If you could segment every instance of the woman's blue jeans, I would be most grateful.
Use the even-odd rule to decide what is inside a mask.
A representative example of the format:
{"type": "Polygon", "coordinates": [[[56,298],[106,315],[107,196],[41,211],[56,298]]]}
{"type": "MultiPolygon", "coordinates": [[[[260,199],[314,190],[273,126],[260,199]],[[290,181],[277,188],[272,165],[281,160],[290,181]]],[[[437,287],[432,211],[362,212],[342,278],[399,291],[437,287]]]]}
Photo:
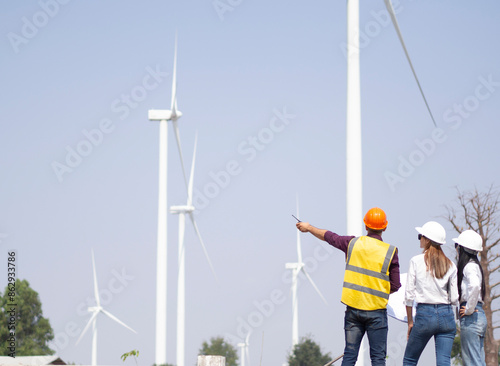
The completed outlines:
{"type": "Polygon", "coordinates": [[[431,337],[435,338],[436,366],[450,366],[452,346],[456,331],[455,319],[451,305],[445,304],[418,304],[414,324],[407,343],[403,361],[403,366],[408,366],[417,365],[420,356],[431,337]]]}
{"type": "Polygon", "coordinates": [[[482,304],[478,303],[474,312],[470,315],[466,315],[460,318],[460,334],[462,357],[464,366],[485,366],[484,340],[485,334],[486,332],[487,322],[485,314],[482,308],[482,304]]]}
{"type": "Polygon", "coordinates": [[[371,362],[372,366],[386,366],[387,334],[388,330],[387,309],[368,311],[356,309],[348,306],[346,309],[344,322],[345,336],[345,346],[342,366],[351,366],[355,365],[357,359],[361,341],[366,331],[369,341],[371,362]]]}

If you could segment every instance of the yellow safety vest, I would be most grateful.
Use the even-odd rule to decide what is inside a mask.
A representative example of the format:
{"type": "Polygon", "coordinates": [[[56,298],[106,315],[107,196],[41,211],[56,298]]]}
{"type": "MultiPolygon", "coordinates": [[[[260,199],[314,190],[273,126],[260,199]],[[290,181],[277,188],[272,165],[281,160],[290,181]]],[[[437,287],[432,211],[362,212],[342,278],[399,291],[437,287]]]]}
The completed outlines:
{"type": "Polygon", "coordinates": [[[385,309],[387,305],[390,292],[389,267],[393,257],[396,251],[396,247],[382,241],[366,236],[361,236],[351,240],[348,246],[346,265],[341,302],[351,307],[362,310],[370,310],[385,309]]]}

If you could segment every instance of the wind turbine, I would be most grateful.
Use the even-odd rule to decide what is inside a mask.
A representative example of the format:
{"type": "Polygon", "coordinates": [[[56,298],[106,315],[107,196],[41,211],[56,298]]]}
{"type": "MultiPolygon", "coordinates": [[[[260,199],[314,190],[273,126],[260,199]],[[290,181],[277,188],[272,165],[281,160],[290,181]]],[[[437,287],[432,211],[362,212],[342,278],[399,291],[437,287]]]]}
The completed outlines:
{"type": "Polygon", "coordinates": [[[167,363],[166,356],[167,334],[167,207],[167,182],[168,128],[167,121],[172,121],[179,151],[181,156],[182,168],[185,182],[187,187],[187,183],[181,151],[179,134],[177,121],[183,114],[177,109],[176,86],[177,35],[175,41],[171,107],[171,110],[148,110],[148,117],[150,121],[159,121],[159,185],[158,208],[157,258],[156,303],[156,324],[155,363],[158,365],[167,363]]]}
{"type": "Polygon", "coordinates": [[[213,274],[217,280],[215,271],[201,236],[193,214],[195,208],[193,205],[193,185],[195,161],[197,139],[195,136],[195,141],[191,168],[188,186],[188,195],[186,205],[174,206],[170,206],[170,213],[179,215],[179,226],[178,259],[178,283],[177,306],[177,366],[184,366],[185,346],[185,246],[184,242],[185,224],[185,216],[188,215],[192,223],[213,274]]]}
{"type": "MultiPolygon", "coordinates": [[[[362,165],[361,130],[360,75],[359,59],[360,49],[359,36],[360,32],[359,19],[359,0],[347,0],[347,107],[346,130],[346,183],[347,229],[348,235],[362,236],[363,228],[361,220],[363,216],[362,209],[362,165]]],[[[396,18],[395,13],[390,0],[384,0],[386,6],[415,78],[434,125],[436,124],[420,84],[403,40],[396,18]]],[[[358,358],[357,366],[364,366],[364,354],[360,359],[358,358]]],[[[366,336],[363,340],[365,343],[366,336]]]]}
{"type": "Polygon", "coordinates": [[[93,267],[94,287],[94,297],[95,295],[96,306],[88,308],[88,311],[92,313],[92,315],[82,332],[76,343],[77,345],[92,324],[93,335],[92,342],[92,361],[91,365],[93,366],[97,365],[97,326],[96,322],[98,314],[102,313],[121,325],[125,327],[135,333],[138,333],[128,326],[113,315],[107,311],[101,306],[100,302],[97,279],[95,266],[94,253],[92,249],[92,263],[93,267]]]}
{"type": "Polygon", "coordinates": [[[236,345],[240,348],[241,354],[240,358],[241,356],[240,366],[245,366],[245,361],[248,361],[248,365],[250,365],[249,352],[249,348],[248,350],[249,344],[249,338],[251,333],[251,329],[247,334],[247,335],[244,342],[241,342],[236,345]]]}
{"type": "MultiPolygon", "coordinates": [[[[300,231],[297,230],[297,244],[298,262],[294,263],[286,263],[285,267],[292,270],[292,338],[292,348],[299,343],[298,326],[298,300],[297,293],[298,281],[298,277],[301,272],[309,281],[315,290],[324,302],[326,305],[327,302],[310,276],[305,269],[305,265],[302,260],[301,247],[300,235],[300,231]]],[[[297,217],[299,217],[298,201],[297,203],[297,217]]]]}

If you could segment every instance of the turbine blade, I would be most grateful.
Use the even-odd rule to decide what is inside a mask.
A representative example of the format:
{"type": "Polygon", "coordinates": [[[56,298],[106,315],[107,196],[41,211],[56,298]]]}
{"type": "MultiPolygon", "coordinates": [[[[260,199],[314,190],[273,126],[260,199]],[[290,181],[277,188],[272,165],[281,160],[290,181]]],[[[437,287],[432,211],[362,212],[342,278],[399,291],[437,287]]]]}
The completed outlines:
{"type": "Polygon", "coordinates": [[[192,211],[191,213],[190,211],[189,216],[190,218],[194,228],[198,237],[203,250],[208,262],[212,272],[217,282],[218,282],[218,279],[214,268],[202,239],[196,223],[194,219],[192,211]]]}
{"type": "Polygon", "coordinates": [[[83,337],[85,333],[86,333],[89,328],[91,324],[98,314],[98,311],[94,311],[91,317],[80,335],[75,344],[76,345],[78,344],[83,337]]]}
{"type": "Polygon", "coordinates": [[[123,326],[135,333],[137,333],[136,331],[121,321],[113,315],[104,309],[101,309],[102,312],[110,318],[112,319],[123,326]]]}
{"type": "Polygon", "coordinates": [[[392,22],[396,31],[408,61],[417,84],[426,106],[434,125],[437,127],[436,123],[425,96],[413,66],[408,52],[403,39],[396,17],[393,7],[390,0],[384,0],[387,9],[391,17],[392,22]]]}
{"type": "Polygon", "coordinates": [[[321,298],[324,302],[327,306],[328,304],[326,300],[310,276],[305,270],[303,266],[301,269],[301,270],[305,275],[316,291],[321,298]]]}
{"type": "Polygon", "coordinates": [[[297,243],[298,261],[300,263],[304,263],[302,262],[301,245],[300,232],[299,230],[295,230],[297,231],[297,243]]]}
{"type": "MultiPolygon", "coordinates": [[[[297,245],[298,259],[298,263],[302,263],[301,244],[301,234],[299,230],[296,230],[297,240],[297,245]]],[[[300,217],[299,212],[298,196],[297,194],[296,203],[297,217],[300,217]]]]}
{"type": "Polygon", "coordinates": [[[92,249],[92,262],[93,268],[94,286],[94,294],[96,303],[98,307],[100,306],[100,302],[99,295],[97,279],[96,272],[95,264],[94,253],[92,249]]]}
{"type": "Polygon", "coordinates": [[[179,153],[181,164],[184,179],[185,183],[186,189],[188,189],[188,182],[184,165],[184,162],[181,148],[180,135],[178,125],[176,119],[172,120],[172,124],[173,126],[179,153]]]}
{"type": "Polygon", "coordinates": [[[249,338],[252,332],[252,329],[250,329],[245,339],[245,344],[248,349],[249,342],[249,338]]]}
{"type": "Polygon", "coordinates": [[[197,140],[197,134],[196,132],[195,137],[194,148],[192,162],[189,180],[188,189],[188,200],[187,205],[192,205],[192,200],[194,176],[195,158],[196,154],[197,140]]]}
{"type": "Polygon", "coordinates": [[[177,50],[177,31],[176,33],[175,39],[174,60],[173,70],[172,85],[172,92],[171,109],[173,116],[175,116],[177,111],[176,96],[176,70],[177,50]]]}

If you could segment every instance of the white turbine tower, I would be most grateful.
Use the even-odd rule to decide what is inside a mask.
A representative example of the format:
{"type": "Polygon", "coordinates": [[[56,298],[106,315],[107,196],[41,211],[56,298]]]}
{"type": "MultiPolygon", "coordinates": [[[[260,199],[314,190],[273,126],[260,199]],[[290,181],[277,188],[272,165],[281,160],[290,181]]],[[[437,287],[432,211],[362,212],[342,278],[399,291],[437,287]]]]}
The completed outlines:
{"type": "MultiPolygon", "coordinates": [[[[363,230],[362,219],[363,215],[362,208],[362,165],[361,130],[360,77],[359,57],[360,51],[359,36],[360,32],[359,19],[359,0],[347,0],[347,110],[346,133],[346,185],[347,223],[347,234],[357,236],[362,235],[363,230]]],[[[434,125],[436,124],[414,69],[402,37],[391,2],[388,0],[384,0],[387,9],[390,15],[399,39],[402,45],[423,99],[429,112],[434,125]]],[[[358,358],[357,366],[364,366],[364,353],[360,358],[358,358]]],[[[364,337],[362,344],[362,349],[366,347],[366,337],[364,337]]]]}
{"type": "Polygon", "coordinates": [[[94,287],[94,293],[96,304],[96,306],[88,308],[88,311],[92,313],[92,315],[82,332],[76,343],[77,345],[92,324],[93,335],[92,342],[92,361],[91,365],[97,365],[97,326],[96,322],[98,314],[102,313],[121,325],[125,327],[135,333],[137,332],[131,328],[107,311],[101,306],[100,301],[97,279],[95,265],[94,254],[92,250],[92,263],[93,267],[94,287]]]}
{"type": "Polygon", "coordinates": [[[170,206],[170,213],[179,215],[179,231],[178,254],[178,283],[177,306],[177,366],[184,366],[185,362],[184,358],[185,354],[185,246],[184,242],[185,224],[185,216],[188,214],[213,274],[216,277],[215,271],[197,226],[193,213],[195,209],[193,205],[193,187],[194,173],[197,138],[195,138],[194,148],[191,168],[188,186],[188,195],[186,205],[174,206],[170,206]]]}
{"type": "Polygon", "coordinates": [[[244,342],[241,342],[236,345],[240,348],[240,358],[241,358],[240,362],[240,366],[245,366],[245,365],[247,361],[249,366],[250,366],[249,351],[249,338],[251,333],[251,329],[247,334],[247,335],[244,342]]]}
{"type": "MultiPolygon", "coordinates": [[[[175,43],[171,106],[171,110],[148,110],[148,116],[150,121],[159,121],[160,126],[159,131],[159,186],[158,209],[157,263],[156,297],[156,324],[155,363],[158,365],[167,363],[166,357],[167,335],[167,208],[167,182],[168,128],[167,121],[172,121],[179,151],[180,153],[180,144],[177,121],[183,114],[177,109],[176,88],[176,69],[177,47],[177,36],[175,43]]],[[[182,167],[185,181],[186,179],[183,162],[182,167]]]]}
{"type": "MultiPolygon", "coordinates": [[[[298,277],[301,272],[309,281],[322,300],[327,304],[327,302],[310,276],[305,269],[305,265],[302,260],[301,247],[300,235],[300,231],[296,230],[297,232],[297,244],[298,262],[294,263],[286,263],[285,267],[292,270],[292,338],[292,348],[299,343],[298,318],[298,299],[297,295],[298,281],[298,277]]],[[[297,203],[297,217],[299,217],[298,201],[297,203]]]]}

